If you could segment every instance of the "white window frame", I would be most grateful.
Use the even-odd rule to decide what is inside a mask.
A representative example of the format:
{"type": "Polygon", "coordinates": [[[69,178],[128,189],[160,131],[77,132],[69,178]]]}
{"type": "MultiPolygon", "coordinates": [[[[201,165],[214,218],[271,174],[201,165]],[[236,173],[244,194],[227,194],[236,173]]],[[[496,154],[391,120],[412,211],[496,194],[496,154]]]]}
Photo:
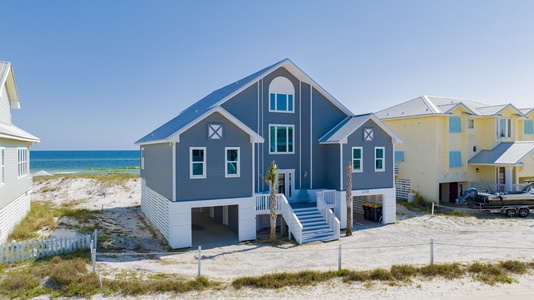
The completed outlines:
{"type": "Polygon", "coordinates": [[[269,154],[294,154],[295,152],[295,127],[294,125],[282,124],[269,124],[269,154]],[[275,151],[271,151],[271,142],[273,137],[271,135],[271,128],[275,126],[275,136],[277,131],[278,127],[286,127],[286,138],[287,148],[285,152],[280,151],[280,153],[277,149],[278,147],[277,143],[276,136],[274,137],[275,139],[275,148],[274,146],[275,151]],[[289,151],[289,128],[292,128],[292,138],[291,136],[292,144],[292,151],[289,151]]]}
{"type": "Polygon", "coordinates": [[[29,165],[28,163],[29,159],[29,155],[28,148],[17,148],[17,158],[18,174],[18,178],[20,178],[24,177],[28,175],[28,169],[29,165]]]}
{"type": "Polygon", "coordinates": [[[513,134],[512,127],[512,119],[510,118],[498,118],[497,121],[497,138],[501,138],[499,139],[506,138],[511,138],[513,134]],[[504,132],[505,136],[501,136],[500,131],[501,133],[501,121],[503,120],[505,121],[504,128],[504,132]]]}
{"type": "Polygon", "coordinates": [[[190,169],[190,179],[203,179],[207,178],[206,169],[207,171],[207,156],[206,147],[190,147],[189,150],[189,157],[190,165],[189,163],[190,169]],[[202,150],[204,155],[203,156],[203,161],[201,162],[193,162],[193,151],[195,150],[202,150]],[[202,175],[193,175],[193,164],[198,164],[200,163],[204,164],[203,165],[202,171],[203,169],[202,175]]]}
{"type": "Polygon", "coordinates": [[[466,128],[469,130],[474,130],[475,128],[475,119],[467,119],[466,122],[466,128]],[[472,127],[470,126],[471,124],[472,126],[472,127]]]}
{"type": "Polygon", "coordinates": [[[352,147],[352,153],[351,151],[352,161],[352,172],[354,173],[358,173],[363,172],[363,147],[352,147]],[[358,149],[360,150],[360,158],[355,158],[354,155],[354,150],[355,150],[358,149]],[[360,162],[360,168],[358,169],[355,168],[354,160],[359,160],[360,162]]]}
{"type": "Polygon", "coordinates": [[[279,93],[271,92],[273,93],[269,93],[269,112],[293,113],[294,113],[295,107],[295,98],[294,94],[279,93]],[[285,95],[286,97],[286,108],[288,109],[284,110],[278,109],[278,96],[280,95],[285,95]],[[271,96],[274,95],[274,109],[271,108],[271,96]],[[290,111],[289,109],[289,96],[291,96],[292,100],[292,106],[290,111]]]}
{"type": "Polygon", "coordinates": [[[375,147],[374,150],[374,159],[375,157],[374,164],[375,172],[384,172],[385,170],[385,158],[386,156],[385,151],[385,147],[375,147]],[[382,158],[378,158],[377,155],[377,150],[378,150],[381,149],[383,157],[382,158]],[[382,168],[377,168],[377,161],[380,161],[378,160],[382,161],[382,168]]]}
{"type": "Polygon", "coordinates": [[[225,177],[227,178],[231,178],[240,177],[240,147],[225,147],[225,177]],[[229,161],[228,158],[228,151],[230,150],[237,150],[237,161],[229,161]],[[229,174],[228,171],[228,164],[230,163],[236,163],[236,167],[237,173],[235,174],[229,174]]]}
{"type": "Polygon", "coordinates": [[[143,171],[144,169],[144,161],[145,149],[143,148],[141,148],[140,159],[140,165],[142,166],[140,166],[143,171]]]}
{"type": "Polygon", "coordinates": [[[0,148],[0,186],[6,185],[5,184],[5,148],[1,147],[0,148]]]}

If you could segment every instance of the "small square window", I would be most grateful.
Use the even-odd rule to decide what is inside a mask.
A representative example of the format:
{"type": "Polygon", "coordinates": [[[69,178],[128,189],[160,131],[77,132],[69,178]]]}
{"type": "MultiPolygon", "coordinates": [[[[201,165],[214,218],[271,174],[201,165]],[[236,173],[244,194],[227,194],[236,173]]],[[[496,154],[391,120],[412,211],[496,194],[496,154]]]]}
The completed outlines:
{"type": "Polygon", "coordinates": [[[374,136],[373,128],[364,128],[363,135],[364,133],[364,141],[371,141],[373,140],[374,136]]]}
{"type": "Polygon", "coordinates": [[[213,140],[221,140],[223,137],[223,125],[221,124],[208,124],[208,139],[213,140]]]}
{"type": "Polygon", "coordinates": [[[475,127],[475,120],[473,119],[467,119],[467,128],[470,129],[474,129],[475,127]]]}

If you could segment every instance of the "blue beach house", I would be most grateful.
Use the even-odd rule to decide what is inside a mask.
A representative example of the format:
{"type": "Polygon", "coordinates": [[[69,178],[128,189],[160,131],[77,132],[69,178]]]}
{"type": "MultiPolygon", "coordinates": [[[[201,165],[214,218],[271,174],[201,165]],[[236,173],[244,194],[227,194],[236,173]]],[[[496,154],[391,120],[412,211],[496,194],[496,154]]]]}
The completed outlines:
{"type": "Polygon", "coordinates": [[[269,227],[269,185],[263,179],[272,161],[278,165],[276,184],[277,204],[281,230],[299,243],[321,240],[339,239],[340,230],[346,227],[345,185],[348,161],[353,162],[352,179],[353,206],[356,211],[361,210],[361,203],[374,200],[383,206],[382,224],[392,223],[396,221],[394,174],[394,146],[400,139],[373,114],[354,115],[288,58],[217,90],[190,106],[176,117],[136,142],[140,146],[142,187],[141,210],[165,237],[173,248],[192,246],[194,214],[204,213],[236,233],[239,241],[255,240],[257,230],[269,227]]]}
{"type": "Polygon", "coordinates": [[[7,62],[0,62],[0,243],[4,243],[15,225],[25,217],[30,208],[30,197],[32,190],[32,177],[29,172],[30,158],[29,149],[32,144],[41,141],[37,138],[12,124],[12,110],[20,109],[20,105],[16,83],[11,63],[7,62]]]}

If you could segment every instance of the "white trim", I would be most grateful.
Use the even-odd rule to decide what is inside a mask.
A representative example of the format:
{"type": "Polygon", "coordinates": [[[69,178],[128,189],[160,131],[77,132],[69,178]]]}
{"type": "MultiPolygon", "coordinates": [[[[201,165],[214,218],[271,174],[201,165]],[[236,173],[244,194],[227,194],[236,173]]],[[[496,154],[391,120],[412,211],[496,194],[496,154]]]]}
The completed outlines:
{"type": "Polygon", "coordinates": [[[224,151],[225,159],[225,178],[235,178],[240,177],[240,163],[241,165],[240,156],[240,147],[225,147],[225,153],[224,151]],[[237,150],[237,173],[235,174],[228,174],[228,163],[230,163],[228,160],[228,153],[226,153],[230,150],[237,150]]]}
{"type": "MultiPolygon", "coordinates": [[[[252,152],[252,179],[252,193],[254,196],[255,192],[255,187],[256,189],[255,183],[256,185],[254,178],[255,180],[255,171],[256,173],[255,164],[255,155],[254,148],[256,144],[251,144],[252,152]]],[[[259,149],[259,144],[258,147],[259,149]]]]}
{"type": "Polygon", "coordinates": [[[141,146],[140,153],[140,164],[141,170],[144,170],[144,155],[145,149],[142,147],[141,146]]]}
{"type": "Polygon", "coordinates": [[[385,170],[385,157],[386,159],[385,147],[374,147],[374,164],[375,172],[384,172],[385,170]],[[376,164],[377,160],[380,160],[378,159],[382,160],[382,169],[377,169],[376,164]],[[382,149],[383,153],[382,152],[383,156],[382,158],[377,158],[377,150],[380,150],[378,149],[382,149]]]}
{"type": "Polygon", "coordinates": [[[177,192],[176,179],[177,176],[176,171],[176,143],[172,143],[172,186],[173,188],[172,201],[176,202],[176,197],[177,195],[176,190],[177,192]]]}
{"type": "Polygon", "coordinates": [[[206,172],[207,168],[207,156],[206,147],[190,147],[189,150],[189,161],[190,175],[190,179],[205,179],[207,176],[206,172]],[[197,163],[202,163],[203,165],[203,174],[201,175],[193,175],[193,163],[192,158],[193,160],[192,151],[194,151],[195,150],[202,150],[203,152],[203,161],[201,162],[194,162],[197,163]]]}
{"type": "Polygon", "coordinates": [[[310,176],[309,174],[310,180],[310,189],[313,189],[313,142],[312,144],[313,136],[313,129],[312,131],[313,125],[313,105],[312,101],[313,97],[313,87],[311,83],[310,86],[310,176]]]}
{"type": "MultiPolygon", "coordinates": [[[[321,93],[331,102],[339,109],[348,116],[353,115],[351,111],[347,108],[324,89],[316,82],[291,61],[291,60],[287,58],[276,64],[264,72],[258,75],[258,77],[250,81],[252,83],[258,80],[263,78],[277,69],[281,67],[285,68],[294,76],[298,79],[310,85],[311,86],[315,86],[317,90],[321,93]]],[[[219,106],[244,90],[251,86],[248,84],[243,86],[231,94],[217,102],[214,106],[219,106]]]]}
{"type": "Polygon", "coordinates": [[[504,139],[511,138],[513,137],[512,130],[513,125],[512,124],[512,118],[496,118],[496,135],[497,139],[504,139]],[[500,136],[499,132],[501,128],[500,123],[501,120],[505,120],[505,128],[504,126],[505,131],[505,135],[504,137],[500,136]],[[510,133],[509,137],[508,134],[508,133],[510,133]]]}
{"type": "Polygon", "coordinates": [[[6,185],[5,184],[5,149],[4,147],[0,147],[0,186],[6,185]]]}
{"type": "Polygon", "coordinates": [[[135,143],[137,145],[141,145],[156,144],[172,142],[180,142],[180,135],[188,130],[212,114],[216,112],[220,113],[224,117],[234,124],[246,133],[250,135],[251,141],[255,143],[263,143],[264,139],[250,128],[227,111],[223,107],[217,106],[208,110],[203,114],[198,117],[179,130],[172,134],[166,138],[160,140],[156,140],[147,142],[143,142],[135,143]]]}
{"type": "MultiPolygon", "coordinates": [[[[268,125],[269,131],[269,154],[277,155],[280,154],[294,154],[295,152],[295,126],[291,124],[270,124],[268,125]],[[292,143],[292,151],[280,152],[276,151],[272,153],[271,146],[271,127],[275,126],[275,132],[276,134],[278,128],[276,127],[286,127],[286,146],[289,151],[289,130],[288,130],[291,126],[292,130],[292,135],[291,139],[292,143]]],[[[277,148],[277,144],[275,139],[275,151],[277,148]]]]}
{"type": "MultiPolygon", "coordinates": [[[[355,146],[357,147],[352,147],[351,152],[352,173],[359,173],[363,172],[363,147],[359,146],[355,146]],[[355,149],[359,149],[360,151],[360,159],[359,157],[360,163],[360,168],[359,170],[355,170],[354,163],[355,158],[354,157],[354,151],[355,149]]],[[[375,155],[376,157],[376,152],[375,155]]]]}
{"type": "Polygon", "coordinates": [[[340,148],[340,186],[339,190],[343,190],[343,175],[345,172],[343,160],[343,144],[339,144],[340,148]]]}
{"type": "Polygon", "coordinates": [[[302,189],[302,138],[302,81],[299,81],[299,189],[302,189]]]}

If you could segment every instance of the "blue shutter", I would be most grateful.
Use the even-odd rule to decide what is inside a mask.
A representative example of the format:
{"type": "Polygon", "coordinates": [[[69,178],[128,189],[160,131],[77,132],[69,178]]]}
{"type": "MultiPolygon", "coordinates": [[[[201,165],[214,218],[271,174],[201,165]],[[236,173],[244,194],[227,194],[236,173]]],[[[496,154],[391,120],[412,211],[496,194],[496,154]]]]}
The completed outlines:
{"type": "Polygon", "coordinates": [[[395,151],[395,161],[396,163],[400,162],[404,162],[404,151],[395,151]]]}
{"type": "Polygon", "coordinates": [[[461,168],[462,166],[462,156],[461,151],[449,151],[449,168],[461,168]]]}
{"type": "Polygon", "coordinates": [[[531,120],[525,120],[524,123],[524,134],[532,134],[534,133],[533,126],[533,121],[531,120]]]}
{"type": "Polygon", "coordinates": [[[461,123],[461,117],[457,116],[450,116],[449,119],[449,132],[452,133],[460,133],[462,132],[461,123]]]}

